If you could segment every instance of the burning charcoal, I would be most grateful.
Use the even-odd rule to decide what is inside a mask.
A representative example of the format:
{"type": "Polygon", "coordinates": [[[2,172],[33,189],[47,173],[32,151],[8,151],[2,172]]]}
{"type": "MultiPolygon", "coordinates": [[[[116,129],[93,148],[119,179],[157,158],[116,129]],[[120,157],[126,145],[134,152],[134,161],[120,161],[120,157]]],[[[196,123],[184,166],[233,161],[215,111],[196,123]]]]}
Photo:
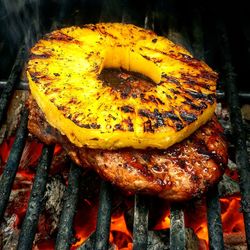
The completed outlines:
{"type": "Polygon", "coordinates": [[[48,242],[53,238],[53,234],[54,234],[58,226],[59,222],[59,217],[62,209],[63,195],[66,188],[64,184],[63,178],[57,175],[52,177],[48,180],[46,187],[46,192],[44,197],[45,203],[45,208],[39,218],[38,229],[37,228],[38,233],[36,234],[34,242],[34,247],[37,247],[37,249],[41,249],[39,247],[45,240],[48,242]]]}
{"type": "MultiPolygon", "coordinates": [[[[95,238],[95,232],[91,234],[88,238],[78,249],[79,250],[86,250],[93,249],[95,238]]],[[[117,246],[114,244],[109,244],[108,250],[117,250],[117,246]]]]}
{"type": "MultiPolygon", "coordinates": [[[[147,249],[150,250],[156,250],[160,249],[162,250],[166,250],[170,249],[170,230],[168,229],[163,229],[165,230],[153,231],[149,231],[148,234],[148,244],[147,249]]],[[[185,228],[185,236],[186,244],[185,249],[191,250],[195,250],[199,249],[199,240],[195,233],[194,233],[193,229],[189,228],[185,228]]]]}
{"type": "Polygon", "coordinates": [[[220,182],[218,186],[219,194],[220,197],[230,196],[236,194],[238,194],[240,191],[239,184],[228,176],[229,175],[224,174],[223,177],[223,178],[220,182]]]}
{"type": "Polygon", "coordinates": [[[166,250],[170,249],[170,230],[168,229],[164,230],[156,231],[149,231],[148,234],[148,244],[147,249],[150,250],[156,250],[160,249],[162,250],[166,250]]]}
{"type": "Polygon", "coordinates": [[[57,228],[59,220],[59,218],[62,208],[63,199],[63,195],[67,187],[63,184],[62,179],[60,176],[55,176],[50,179],[46,186],[45,200],[46,199],[45,209],[50,215],[51,224],[50,233],[53,233],[56,228],[57,228]]]}
{"type": "Polygon", "coordinates": [[[16,130],[19,125],[21,111],[24,105],[28,95],[28,92],[26,91],[16,90],[10,103],[7,113],[6,120],[3,126],[0,131],[0,144],[2,143],[5,138],[7,138],[13,134],[16,130]]]}
{"type": "Polygon", "coordinates": [[[236,164],[231,160],[229,158],[228,163],[228,168],[231,170],[237,170],[238,168],[236,164]]]}
{"type": "Polygon", "coordinates": [[[0,228],[0,249],[7,250],[15,250],[17,246],[19,235],[19,230],[16,225],[17,225],[18,216],[15,214],[8,218],[5,218],[5,220],[2,224],[0,228]]]}
{"type": "Polygon", "coordinates": [[[199,249],[199,240],[197,236],[194,232],[193,229],[189,228],[185,228],[185,234],[186,244],[185,249],[191,250],[195,250],[199,249]]]}
{"type": "Polygon", "coordinates": [[[224,237],[225,246],[225,250],[247,250],[246,238],[245,234],[244,234],[240,232],[236,232],[234,233],[224,233],[223,237],[224,237]]]}

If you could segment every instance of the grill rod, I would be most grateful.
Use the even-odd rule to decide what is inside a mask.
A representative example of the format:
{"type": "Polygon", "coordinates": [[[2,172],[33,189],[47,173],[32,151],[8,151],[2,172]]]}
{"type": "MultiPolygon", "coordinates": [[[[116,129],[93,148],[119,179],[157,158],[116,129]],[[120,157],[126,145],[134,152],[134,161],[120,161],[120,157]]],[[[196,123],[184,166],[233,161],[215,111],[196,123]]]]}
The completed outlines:
{"type": "Polygon", "coordinates": [[[50,168],[54,150],[54,146],[44,146],[37,169],[34,182],[30,196],[28,207],[21,229],[17,249],[20,250],[25,250],[32,249],[33,241],[35,236],[38,223],[39,216],[42,210],[43,198],[45,193],[47,180],[48,176],[48,172],[50,168]]]}
{"type": "Polygon", "coordinates": [[[79,189],[81,173],[81,168],[77,166],[72,162],[71,164],[70,171],[68,179],[68,186],[63,198],[64,200],[63,208],[60,217],[59,227],[57,236],[55,249],[61,250],[68,249],[69,249],[72,242],[73,236],[73,228],[72,228],[74,216],[76,211],[78,201],[79,193],[79,189]]]}
{"type": "Polygon", "coordinates": [[[24,148],[27,135],[27,131],[28,113],[27,109],[24,109],[21,118],[20,126],[19,126],[13,146],[12,146],[8,160],[2,175],[0,178],[0,223],[2,219],[8,202],[12,187],[17,171],[22,154],[24,148]]]}
{"type": "Polygon", "coordinates": [[[170,210],[170,225],[171,223],[170,232],[170,250],[180,250],[185,249],[185,232],[184,217],[184,213],[180,204],[172,204],[170,210]]]}
{"type": "Polygon", "coordinates": [[[218,186],[215,186],[214,188],[210,190],[207,196],[206,202],[207,206],[207,213],[208,229],[209,241],[210,249],[224,250],[223,230],[222,228],[221,213],[221,208],[219,198],[218,190],[218,186]]]}
{"type": "Polygon", "coordinates": [[[81,168],[77,166],[73,163],[71,163],[70,171],[68,179],[68,186],[63,198],[64,200],[63,208],[60,217],[59,227],[56,241],[56,245],[55,249],[61,250],[65,249],[69,249],[72,242],[73,236],[73,228],[72,228],[74,216],[76,211],[78,201],[79,193],[79,189],[81,173],[81,168]]]}
{"type": "MultiPolygon", "coordinates": [[[[220,200],[219,202],[218,186],[213,187],[208,193],[206,198],[207,210],[207,218],[208,228],[209,244],[211,249],[215,249],[222,250],[224,249],[223,230],[222,228],[221,211],[220,200]]],[[[194,10],[193,21],[193,33],[194,41],[193,45],[194,51],[194,55],[198,57],[202,60],[205,60],[205,55],[203,46],[204,42],[204,35],[203,30],[201,24],[201,18],[200,13],[196,10],[194,10]]],[[[218,93],[222,93],[224,98],[226,94],[217,91],[217,98],[219,99],[218,93]]]]}
{"type": "Polygon", "coordinates": [[[110,183],[106,182],[107,181],[102,181],[101,186],[99,200],[99,204],[97,221],[96,230],[96,236],[94,245],[94,249],[97,250],[104,250],[108,249],[109,243],[110,224],[111,220],[112,197],[112,191],[110,183]]]}
{"type": "Polygon", "coordinates": [[[133,234],[133,250],[142,250],[147,249],[148,237],[148,223],[149,203],[148,205],[147,197],[136,194],[135,196],[134,209],[134,213],[133,234]]]}
{"type": "Polygon", "coordinates": [[[3,122],[4,118],[7,111],[7,107],[15,88],[19,80],[20,75],[22,71],[24,64],[25,61],[27,57],[27,51],[25,48],[25,46],[22,46],[19,50],[14,64],[11,71],[10,75],[6,84],[4,84],[4,87],[0,97],[0,126],[3,122]]]}
{"type": "Polygon", "coordinates": [[[246,141],[246,137],[241,114],[239,102],[235,71],[232,62],[228,37],[224,24],[220,21],[217,26],[217,33],[219,38],[220,46],[221,57],[224,62],[224,72],[226,88],[227,99],[229,106],[230,119],[232,127],[233,135],[235,140],[236,154],[236,161],[240,178],[241,202],[242,209],[243,213],[246,234],[247,246],[250,250],[250,167],[247,150],[246,141]]]}

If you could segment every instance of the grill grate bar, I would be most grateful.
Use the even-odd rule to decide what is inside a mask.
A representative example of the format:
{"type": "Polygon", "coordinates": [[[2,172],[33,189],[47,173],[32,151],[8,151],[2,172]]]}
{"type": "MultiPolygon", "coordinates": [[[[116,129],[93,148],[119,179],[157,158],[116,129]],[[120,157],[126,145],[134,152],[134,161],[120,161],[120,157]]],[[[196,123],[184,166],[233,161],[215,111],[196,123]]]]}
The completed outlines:
{"type": "Polygon", "coordinates": [[[108,182],[104,181],[102,181],[100,192],[99,201],[98,215],[97,220],[96,231],[96,235],[94,247],[95,250],[103,250],[108,249],[109,243],[110,224],[111,220],[112,197],[112,193],[111,186],[108,182]]]}
{"type": "Polygon", "coordinates": [[[73,236],[73,228],[72,228],[74,216],[75,214],[78,201],[79,193],[79,188],[81,173],[81,168],[80,168],[73,163],[71,163],[71,166],[68,181],[68,186],[66,191],[64,195],[64,203],[60,218],[58,234],[57,233],[56,245],[56,249],[60,249],[61,250],[65,249],[69,249],[70,247],[73,236]]]}
{"type": "Polygon", "coordinates": [[[27,55],[27,51],[24,46],[22,47],[21,47],[17,55],[16,61],[15,62],[13,66],[9,77],[7,83],[4,88],[2,94],[1,92],[0,105],[0,125],[2,124],[6,113],[8,104],[11,98],[11,96],[14,90],[16,85],[19,80],[20,75],[24,65],[27,55]]]}
{"type": "Polygon", "coordinates": [[[208,227],[209,241],[210,249],[214,249],[223,250],[224,248],[223,231],[222,227],[221,214],[221,208],[220,204],[218,191],[218,187],[216,186],[215,188],[211,189],[207,196],[207,213],[208,227]]]}
{"type": "Polygon", "coordinates": [[[170,232],[170,250],[180,250],[185,249],[185,234],[184,217],[184,213],[182,209],[180,204],[172,204],[170,211],[170,225],[171,223],[170,232]]]}
{"type": "Polygon", "coordinates": [[[16,174],[22,154],[25,144],[27,133],[28,111],[24,108],[22,115],[20,125],[18,129],[14,143],[11,149],[11,151],[6,165],[2,175],[0,179],[0,221],[1,221],[8,202],[12,187],[16,174]]]}
{"type": "Polygon", "coordinates": [[[17,249],[21,250],[25,250],[32,249],[32,246],[36,231],[40,212],[41,212],[44,194],[45,194],[47,180],[48,176],[48,172],[50,167],[53,155],[54,146],[44,146],[40,159],[39,163],[37,167],[36,175],[29,200],[28,207],[22,226],[19,238],[17,249]]]}
{"type": "MultiPolygon", "coordinates": [[[[221,210],[218,191],[218,186],[216,186],[208,192],[206,200],[207,206],[207,220],[208,226],[209,244],[211,249],[216,249],[220,250],[224,249],[223,231],[222,227],[221,214],[221,210]]],[[[195,56],[203,60],[206,60],[205,56],[204,45],[204,35],[201,23],[201,16],[197,10],[194,10],[194,15],[192,26],[193,24],[193,33],[194,41],[193,45],[194,51],[195,56]]],[[[225,98],[225,93],[217,90],[217,99],[225,98]]]]}
{"type": "Polygon", "coordinates": [[[226,31],[224,24],[220,22],[217,27],[218,34],[220,45],[221,56],[224,62],[225,85],[226,87],[227,100],[229,105],[229,111],[233,134],[235,140],[236,154],[236,163],[238,167],[240,178],[241,202],[244,219],[246,235],[248,249],[250,249],[250,167],[247,150],[246,143],[246,138],[244,129],[242,119],[239,102],[238,93],[236,85],[236,76],[234,68],[232,62],[228,37],[226,31]]]}
{"type": "MultiPolygon", "coordinates": [[[[29,90],[29,87],[27,82],[23,81],[20,81],[16,84],[15,89],[16,90],[29,90]]],[[[5,88],[8,82],[6,81],[0,81],[0,90],[5,88]]]]}
{"type": "Polygon", "coordinates": [[[134,214],[133,233],[133,249],[136,250],[140,250],[147,249],[148,235],[148,218],[149,208],[147,198],[144,196],[135,194],[134,214]]]}

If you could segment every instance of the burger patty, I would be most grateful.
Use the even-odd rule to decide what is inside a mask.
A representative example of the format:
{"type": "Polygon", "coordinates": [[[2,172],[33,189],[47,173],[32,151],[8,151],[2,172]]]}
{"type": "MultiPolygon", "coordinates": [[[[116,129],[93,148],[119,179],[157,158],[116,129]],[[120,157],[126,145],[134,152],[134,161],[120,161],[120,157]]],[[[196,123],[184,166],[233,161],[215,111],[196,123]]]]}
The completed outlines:
{"type": "Polygon", "coordinates": [[[181,142],[176,144],[165,150],[155,149],[150,148],[143,150],[128,148],[113,150],[92,149],[83,147],[80,148],[70,143],[67,138],[46,122],[44,115],[32,97],[30,96],[27,105],[30,111],[28,127],[30,132],[46,144],[58,143],[62,145],[74,162],[83,167],[94,169],[102,178],[109,181],[116,186],[126,191],[134,193],[141,193],[153,195],[157,195],[162,198],[174,201],[184,201],[201,195],[211,186],[218,182],[224,171],[225,166],[227,163],[227,147],[226,142],[223,136],[223,130],[215,116],[208,122],[189,137],[181,142]]]}

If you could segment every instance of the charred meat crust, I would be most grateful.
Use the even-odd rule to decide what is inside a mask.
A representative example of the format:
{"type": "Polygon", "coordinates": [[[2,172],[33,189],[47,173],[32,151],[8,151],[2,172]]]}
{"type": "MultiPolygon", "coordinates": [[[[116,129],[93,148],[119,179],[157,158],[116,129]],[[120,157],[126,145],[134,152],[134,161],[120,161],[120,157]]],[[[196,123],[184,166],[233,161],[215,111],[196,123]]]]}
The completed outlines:
{"type": "MultiPolygon", "coordinates": [[[[180,201],[187,200],[201,195],[211,186],[218,182],[224,170],[227,160],[227,146],[223,135],[223,131],[215,116],[205,125],[203,126],[187,139],[165,150],[154,149],[140,150],[130,148],[126,148],[117,150],[105,150],[84,148],[79,148],[68,141],[69,140],[46,122],[43,114],[31,96],[26,104],[30,111],[28,129],[33,134],[46,144],[57,143],[61,144],[68,153],[74,162],[82,166],[93,168],[105,179],[122,189],[134,193],[136,192],[157,195],[167,200],[180,201]]],[[[147,129],[151,129],[149,125],[147,129]]]]}

